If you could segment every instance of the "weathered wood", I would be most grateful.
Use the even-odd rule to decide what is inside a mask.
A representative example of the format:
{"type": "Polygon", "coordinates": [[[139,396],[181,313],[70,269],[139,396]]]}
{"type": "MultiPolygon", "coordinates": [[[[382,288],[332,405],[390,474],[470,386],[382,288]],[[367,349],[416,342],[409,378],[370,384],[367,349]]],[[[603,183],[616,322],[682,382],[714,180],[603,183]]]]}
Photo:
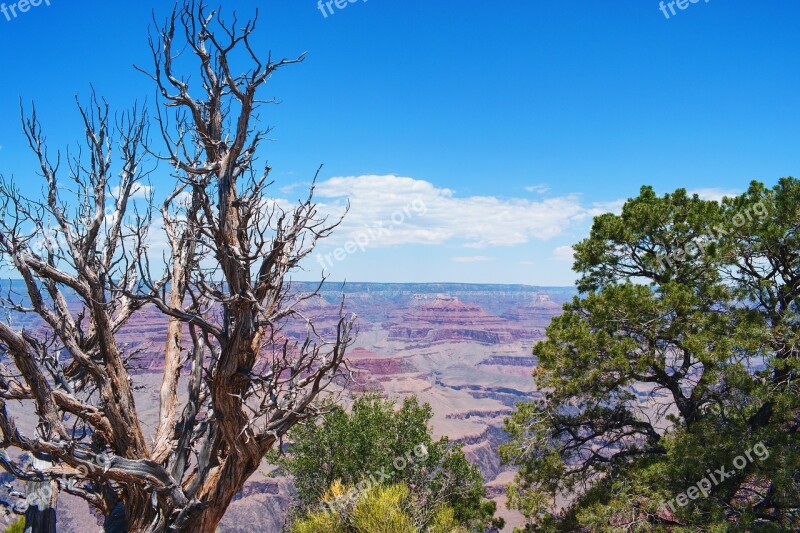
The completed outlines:
{"type": "MultiPolygon", "coordinates": [[[[111,123],[107,104],[94,97],[79,109],[85,133],[84,155],[64,165],[50,157],[35,110],[24,121],[24,129],[44,180],[45,198],[24,198],[14,185],[0,177],[0,255],[12,264],[25,284],[25,305],[12,295],[0,295],[0,303],[6,310],[38,314],[43,326],[36,331],[19,331],[0,321],[0,343],[14,365],[0,366],[0,425],[3,447],[48,456],[52,459],[35,470],[23,468],[2,451],[0,466],[29,483],[29,499],[39,501],[56,486],[84,499],[106,517],[106,531],[214,533],[230,502],[257,468],[264,454],[297,422],[313,414],[312,401],[341,374],[354,320],[341,311],[334,338],[322,339],[297,306],[316,294],[290,295],[287,277],[340,222],[318,215],[312,185],[306,198],[287,211],[270,200],[270,167],[254,168],[256,153],[267,131],[257,123],[258,93],[276,70],[304,59],[260,60],[250,43],[256,22],[226,24],[203,5],[190,2],[175,10],[151,40],[154,67],[150,75],[162,100],[155,122],[166,152],[158,156],[172,168],[176,186],[156,209],[152,190],[146,185],[149,121],[139,108],[111,123]],[[145,305],[160,313],[167,334],[159,396],[159,421],[153,442],[146,441],[133,395],[131,354],[118,339],[118,331],[145,305]],[[21,399],[35,406],[38,423],[36,439],[21,433],[9,411],[21,399]],[[165,262],[147,249],[158,213],[169,244],[165,262]],[[183,49],[197,61],[198,71],[192,77],[176,72],[173,58],[183,49]],[[300,320],[310,333],[305,341],[295,342],[280,334],[281,328],[290,320],[300,320]],[[190,366],[187,395],[178,395],[181,371],[190,366]],[[229,65],[249,62],[252,68],[235,74],[229,65]],[[184,79],[203,80],[190,88],[184,79]]],[[[29,518],[35,531],[48,531],[53,518],[47,503],[29,518]]]]}
{"type": "MultiPolygon", "coordinates": [[[[55,482],[51,480],[43,481],[27,481],[25,485],[26,500],[25,525],[25,533],[56,533],[56,510],[58,490],[55,482]]],[[[35,470],[42,471],[48,470],[52,465],[50,456],[38,453],[33,456],[32,465],[35,470]]]]}

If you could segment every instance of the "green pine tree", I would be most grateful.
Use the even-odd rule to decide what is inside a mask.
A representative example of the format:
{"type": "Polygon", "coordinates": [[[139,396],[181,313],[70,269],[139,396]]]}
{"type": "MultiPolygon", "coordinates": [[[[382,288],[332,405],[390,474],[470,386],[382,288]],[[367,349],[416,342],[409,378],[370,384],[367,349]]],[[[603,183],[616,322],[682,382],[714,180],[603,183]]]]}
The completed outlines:
{"type": "Polygon", "coordinates": [[[547,328],[547,339],[533,348],[540,363],[533,377],[545,396],[542,402],[520,404],[505,425],[511,440],[500,449],[503,460],[520,468],[509,490],[509,504],[525,513],[530,531],[788,531],[800,528],[800,311],[797,300],[800,295],[800,181],[786,177],[771,190],[754,182],[745,194],[718,202],[704,200],[681,189],[659,198],[649,186],[624,205],[621,215],[607,214],[595,219],[589,238],[575,246],[579,294],[547,328]],[[721,467],[732,475],[712,475],[721,467]]]}

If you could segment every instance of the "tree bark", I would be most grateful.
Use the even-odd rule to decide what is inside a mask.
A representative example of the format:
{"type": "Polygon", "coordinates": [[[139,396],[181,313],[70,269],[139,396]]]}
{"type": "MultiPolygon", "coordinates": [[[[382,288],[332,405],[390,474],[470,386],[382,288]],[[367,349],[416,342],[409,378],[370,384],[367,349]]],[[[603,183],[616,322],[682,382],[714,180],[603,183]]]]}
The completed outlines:
{"type": "MultiPolygon", "coordinates": [[[[56,533],[56,510],[58,490],[55,482],[51,480],[44,481],[30,481],[26,483],[27,507],[25,514],[25,533],[56,533]]],[[[52,466],[51,458],[44,454],[33,454],[33,467],[39,471],[46,471],[52,466]]]]}
{"type": "MultiPolygon", "coordinates": [[[[0,322],[0,344],[14,368],[0,366],[0,427],[2,447],[52,457],[51,463],[32,470],[0,456],[0,465],[20,480],[31,481],[30,497],[38,501],[55,494],[55,480],[105,516],[107,531],[213,533],[231,501],[258,467],[265,453],[300,420],[316,415],[312,404],[323,390],[343,375],[354,319],[340,310],[335,330],[326,337],[302,314],[301,303],[318,296],[319,288],[305,295],[290,292],[290,274],[340,223],[319,215],[311,186],[307,197],[288,210],[272,200],[270,168],[255,169],[256,151],[269,129],[258,129],[258,92],[277,69],[304,59],[274,61],[257,57],[250,39],[256,22],[226,24],[219,15],[191,1],[174,11],[150,42],[154,61],[153,79],[161,100],[156,120],[167,152],[155,157],[168,163],[176,185],[161,205],[161,217],[170,247],[152,258],[150,233],[158,211],[148,184],[149,121],[138,108],[111,123],[107,104],[93,95],[89,106],[78,106],[85,134],[85,149],[63,166],[58,158],[51,159],[34,109],[23,127],[44,179],[45,198],[25,198],[14,184],[0,177],[0,257],[13,265],[23,282],[25,302],[16,293],[0,294],[0,306],[11,313],[37,314],[41,327],[16,331],[11,324],[0,322]],[[133,393],[137,351],[125,346],[117,334],[144,307],[160,316],[167,333],[159,395],[159,421],[152,444],[146,440],[133,393]],[[35,438],[24,435],[8,411],[25,402],[36,413],[38,425],[35,438]],[[199,77],[175,73],[173,60],[182,50],[198,62],[199,77]],[[184,404],[178,390],[183,367],[191,364],[184,404]],[[299,340],[282,331],[294,320],[307,335],[299,340]],[[252,66],[235,75],[230,64],[252,66]],[[202,79],[191,91],[186,79],[202,79]],[[163,270],[153,267],[163,259],[163,270]]],[[[36,531],[49,531],[53,516],[46,501],[29,519],[36,531]]]]}

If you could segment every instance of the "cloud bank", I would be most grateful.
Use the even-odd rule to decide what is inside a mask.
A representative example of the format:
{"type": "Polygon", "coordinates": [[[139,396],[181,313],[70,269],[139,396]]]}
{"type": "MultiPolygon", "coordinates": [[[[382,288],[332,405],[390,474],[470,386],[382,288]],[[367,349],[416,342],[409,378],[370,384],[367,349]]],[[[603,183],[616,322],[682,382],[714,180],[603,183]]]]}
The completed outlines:
{"type": "Polygon", "coordinates": [[[621,202],[584,205],[580,194],[573,194],[535,199],[488,196],[460,196],[451,189],[437,187],[428,181],[392,175],[364,175],[347,177],[335,177],[319,183],[316,191],[321,210],[335,217],[343,213],[349,199],[350,209],[341,226],[329,241],[332,245],[350,239],[370,228],[379,227],[387,230],[373,246],[393,246],[405,244],[450,245],[458,247],[478,249],[525,244],[533,240],[546,241],[566,234],[599,213],[616,210],[621,202]]]}

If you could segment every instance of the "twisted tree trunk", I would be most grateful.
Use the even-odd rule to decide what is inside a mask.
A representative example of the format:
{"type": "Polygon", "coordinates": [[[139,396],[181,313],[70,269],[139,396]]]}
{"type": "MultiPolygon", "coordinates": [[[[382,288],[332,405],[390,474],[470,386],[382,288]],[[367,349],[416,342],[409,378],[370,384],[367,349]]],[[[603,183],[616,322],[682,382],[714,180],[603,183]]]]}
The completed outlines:
{"type": "MultiPolygon", "coordinates": [[[[0,347],[14,368],[0,367],[0,429],[3,447],[51,457],[52,463],[31,471],[0,455],[0,465],[21,480],[31,481],[31,497],[56,486],[84,499],[104,516],[107,532],[214,532],[231,501],[258,467],[264,454],[298,421],[315,414],[312,404],[322,391],[345,373],[344,360],[354,321],[341,310],[336,327],[322,336],[302,313],[302,303],[319,295],[292,292],[288,276],[339,223],[318,214],[311,185],[308,196],[287,211],[270,198],[270,168],[255,169],[255,155],[267,128],[259,129],[254,113],[259,104],[257,93],[279,67],[303,60],[259,60],[250,41],[256,22],[228,24],[201,4],[190,3],[175,9],[151,41],[154,69],[150,74],[163,101],[156,121],[175,186],[157,209],[144,158],[157,150],[150,143],[147,117],[138,108],[111,125],[107,105],[93,97],[89,106],[79,106],[89,158],[76,157],[65,167],[51,161],[35,110],[25,122],[25,132],[45,180],[46,198],[24,198],[14,184],[0,178],[0,256],[15,268],[23,282],[24,299],[13,291],[0,295],[0,305],[12,313],[36,314],[42,325],[36,331],[20,330],[0,321],[0,347]],[[134,398],[135,352],[119,341],[119,331],[145,306],[161,315],[167,334],[159,396],[159,422],[152,442],[147,441],[134,398]],[[7,410],[22,400],[35,407],[37,438],[26,437],[7,410]],[[184,49],[197,61],[200,81],[192,93],[185,76],[174,71],[173,59],[184,49]],[[163,227],[169,244],[161,269],[154,266],[162,256],[150,253],[152,227],[163,227]],[[282,330],[295,320],[307,336],[298,340],[282,330]],[[242,74],[233,74],[230,64],[243,64],[238,52],[253,66],[242,74]],[[187,395],[177,394],[183,370],[187,378],[187,395]],[[113,158],[120,158],[118,175],[111,172],[113,158]]],[[[46,504],[30,521],[37,532],[52,527],[46,504]]]]}
{"type": "MultiPolygon", "coordinates": [[[[56,482],[49,480],[44,481],[27,481],[26,486],[26,500],[27,508],[25,514],[25,533],[56,533],[56,509],[58,490],[56,482]]],[[[50,456],[38,453],[33,455],[33,468],[39,471],[46,471],[52,465],[50,456]]]]}

